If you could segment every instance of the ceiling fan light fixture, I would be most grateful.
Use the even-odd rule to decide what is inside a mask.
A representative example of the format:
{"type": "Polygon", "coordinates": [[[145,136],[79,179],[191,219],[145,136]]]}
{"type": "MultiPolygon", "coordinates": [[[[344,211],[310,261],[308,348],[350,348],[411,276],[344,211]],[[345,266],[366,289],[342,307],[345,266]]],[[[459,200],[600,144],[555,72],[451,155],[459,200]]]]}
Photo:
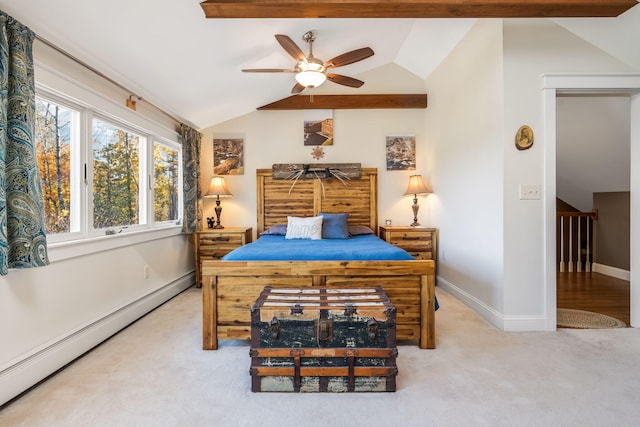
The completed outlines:
{"type": "Polygon", "coordinates": [[[312,30],[303,35],[303,39],[309,46],[309,52],[306,56],[291,38],[283,34],[275,34],[276,39],[281,46],[296,62],[294,69],[243,69],[242,72],[256,72],[260,73],[269,72],[278,73],[282,72],[289,73],[295,73],[296,82],[291,91],[292,94],[297,94],[301,92],[306,88],[315,88],[320,86],[327,80],[337,84],[349,87],[357,88],[361,87],[364,83],[363,81],[350,77],[333,73],[327,74],[328,70],[354,63],[365,59],[375,54],[371,48],[366,47],[350,51],[337,56],[328,61],[323,61],[313,56],[313,45],[317,32],[312,30]]]}
{"type": "Polygon", "coordinates": [[[313,70],[303,70],[305,71],[298,72],[295,76],[296,81],[301,85],[307,87],[318,87],[324,83],[326,79],[326,75],[321,72],[313,70]]]}

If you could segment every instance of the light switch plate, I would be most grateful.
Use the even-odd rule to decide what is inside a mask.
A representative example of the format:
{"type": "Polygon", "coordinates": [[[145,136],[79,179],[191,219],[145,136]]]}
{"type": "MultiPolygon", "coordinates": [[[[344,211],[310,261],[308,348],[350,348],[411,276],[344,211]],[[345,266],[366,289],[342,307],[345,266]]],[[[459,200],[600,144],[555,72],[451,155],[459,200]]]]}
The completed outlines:
{"type": "Polygon", "coordinates": [[[541,185],[534,185],[530,184],[528,185],[524,184],[520,184],[519,189],[520,200],[537,200],[541,199],[541,185]]]}

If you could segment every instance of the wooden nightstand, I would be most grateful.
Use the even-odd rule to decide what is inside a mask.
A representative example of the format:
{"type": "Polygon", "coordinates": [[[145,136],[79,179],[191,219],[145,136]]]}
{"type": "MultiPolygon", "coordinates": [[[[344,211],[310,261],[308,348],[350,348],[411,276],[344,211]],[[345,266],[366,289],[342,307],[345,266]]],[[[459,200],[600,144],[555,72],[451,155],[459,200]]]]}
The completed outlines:
{"type": "Polygon", "coordinates": [[[201,288],[201,261],[208,259],[219,259],[231,251],[252,241],[252,227],[228,227],[221,229],[204,229],[196,232],[195,243],[196,279],[196,286],[201,288]]]}
{"type": "Polygon", "coordinates": [[[432,260],[436,261],[437,255],[437,229],[433,228],[402,226],[379,226],[380,237],[387,242],[402,248],[411,254],[414,258],[422,260],[432,260]]]}

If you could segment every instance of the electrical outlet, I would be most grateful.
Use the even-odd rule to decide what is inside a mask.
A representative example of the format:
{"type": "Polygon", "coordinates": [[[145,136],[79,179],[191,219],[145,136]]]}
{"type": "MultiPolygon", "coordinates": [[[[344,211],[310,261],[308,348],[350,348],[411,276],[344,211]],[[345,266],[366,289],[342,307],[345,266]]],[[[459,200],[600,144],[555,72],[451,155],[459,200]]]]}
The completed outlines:
{"type": "Polygon", "coordinates": [[[148,265],[145,265],[143,269],[144,280],[149,279],[150,275],[150,270],[148,265]]]}
{"type": "Polygon", "coordinates": [[[519,192],[520,200],[537,200],[541,199],[541,185],[530,185],[520,184],[519,188],[519,192]]]}

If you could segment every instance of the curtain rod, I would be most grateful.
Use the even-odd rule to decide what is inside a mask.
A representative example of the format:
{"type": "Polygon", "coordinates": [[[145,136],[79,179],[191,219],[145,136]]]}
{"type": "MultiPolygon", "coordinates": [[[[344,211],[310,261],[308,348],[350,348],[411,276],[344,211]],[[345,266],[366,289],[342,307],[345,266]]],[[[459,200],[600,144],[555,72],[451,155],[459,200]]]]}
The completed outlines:
{"type": "Polygon", "coordinates": [[[129,93],[130,93],[130,98],[135,96],[138,100],[142,100],[174,121],[179,125],[183,125],[183,121],[179,120],[173,116],[137,94],[126,87],[80,59],[69,53],[46,39],[36,34],[35,38],[49,47],[99,76],[112,84],[129,93]]]}

